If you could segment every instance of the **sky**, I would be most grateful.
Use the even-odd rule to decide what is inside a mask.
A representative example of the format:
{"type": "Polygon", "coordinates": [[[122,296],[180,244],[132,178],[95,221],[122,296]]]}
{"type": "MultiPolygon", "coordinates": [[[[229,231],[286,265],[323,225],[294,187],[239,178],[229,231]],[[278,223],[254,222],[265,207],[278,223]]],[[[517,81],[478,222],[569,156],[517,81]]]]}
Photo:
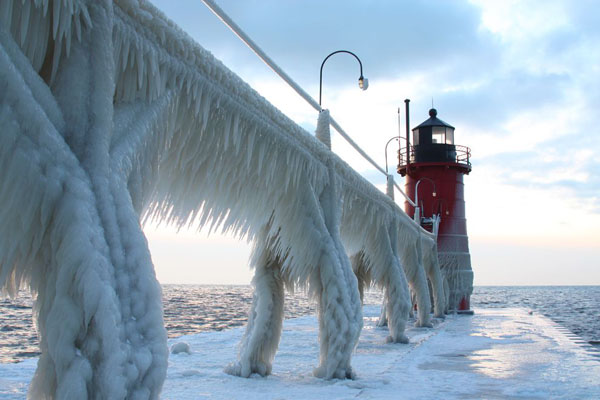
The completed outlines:
{"type": "MultiPolygon", "coordinates": [[[[438,117],[455,127],[455,143],[471,147],[473,171],[464,178],[468,236],[475,285],[600,285],[600,74],[600,34],[595,1],[543,0],[520,1],[448,0],[364,1],[352,0],[216,0],[220,7],[291,77],[317,101],[319,93],[319,68],[326,55],[340,49],[352,51],[362,60],[364,76],[369,79],[368,91],[358,89],[359,68],[355,59],[346,54],[333,55],[323,69],[323,105],[354,140],[383,168],[385,143],[399,134],[397,109],[411,99],[411,128],[426,120],[432,104],[438,111],[438,117]]],[[[152,2],[197,41],[272,103],[309,132],[314,132],[318,113],[277,76],[199,0],[161,0],[152,2]]],[[[241,239],[193,231],[178,232],[168,227],[145,226],[145,230],[160,283],[248,284],[253,276],[248,264],[250,245],[241,239]]],[[[332,131],[332,150],[377,187],[384,190],[385,176],[372,167],[332,131]]],[[[392,171],[395,152],[390,148],[388,155],[392,171]]],[[[403,137],[405,118],[403,110],[401,120],[403,137]]],[[[403,187],[403,179],[397,174],[396,181],[403,187]]]]}

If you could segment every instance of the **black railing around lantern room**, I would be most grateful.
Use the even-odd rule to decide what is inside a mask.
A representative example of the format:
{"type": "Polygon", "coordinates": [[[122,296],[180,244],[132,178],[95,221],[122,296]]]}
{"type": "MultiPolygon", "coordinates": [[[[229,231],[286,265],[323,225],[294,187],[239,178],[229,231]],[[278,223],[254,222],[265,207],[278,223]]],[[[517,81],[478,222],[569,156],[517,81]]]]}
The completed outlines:
{"type": "Polygon", "coordinates": [[[398,151],[398,171],[407,167],[406,165],[422,163],[447,163],[471,170],[471,162],[470,164],[471,151],[469,147],[460,145],[438,144],[429,144],[425,145],[410,146],[408,152],[405,146],[398,151]]]}

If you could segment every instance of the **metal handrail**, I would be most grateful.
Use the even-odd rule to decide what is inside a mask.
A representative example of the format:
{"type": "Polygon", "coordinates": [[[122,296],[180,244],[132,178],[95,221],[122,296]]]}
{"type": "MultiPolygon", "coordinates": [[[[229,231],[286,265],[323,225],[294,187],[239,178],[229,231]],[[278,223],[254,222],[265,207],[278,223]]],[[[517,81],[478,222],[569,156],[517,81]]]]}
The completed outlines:
{"type": "Polygon", "coordinates": [[[470,160],[471,154],[471,150],[469,147],[460,145],[455,145],[456,151],[456,159],[457,163],[461,164],[465,164],[469,166],[470,167],[471,165],[470,160]]]}
{"type": "Polygon", "coordinates": [[[414,162],[414,146],[410,146],[410,151],[408,155],[407,157],[407,155],[406,146],[402,147],[398,150],[398,166],[403,166],[407,165],[409,162],[414,162]]]}
{"type": "MultiPolygon", "coordinates": [[[[471,167],[470,159],[471,157],[471,150],[469,147],[460,145],[454,145],[456,154],[453,161],[457,164],[466,166],[471,167]]],[[[409,152],[407,152],[406,147],[401,147],[398,151],[398,159],[399,161],[398,168],[404,167],[408,164],[415,162],[415,146],[410,146],[409,152]]]]}

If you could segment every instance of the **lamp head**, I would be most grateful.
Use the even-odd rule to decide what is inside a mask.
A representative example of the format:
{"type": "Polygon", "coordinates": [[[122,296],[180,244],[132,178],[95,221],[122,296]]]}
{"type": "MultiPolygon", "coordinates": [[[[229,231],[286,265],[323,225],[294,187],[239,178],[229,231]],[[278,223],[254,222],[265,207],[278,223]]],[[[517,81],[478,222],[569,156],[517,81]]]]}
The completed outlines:
{"type": "Polygon", "coordinates": [[[368,89],[369,84],[367,78],[365,78],[361,75],[358,80],[359,88],[363,90],[363,91],[368,89]]]}
{"type": "Polygon", "coordinates": [[[436,197],[436,193],[435,191],[432,193],[432,197],[436,197]]]}

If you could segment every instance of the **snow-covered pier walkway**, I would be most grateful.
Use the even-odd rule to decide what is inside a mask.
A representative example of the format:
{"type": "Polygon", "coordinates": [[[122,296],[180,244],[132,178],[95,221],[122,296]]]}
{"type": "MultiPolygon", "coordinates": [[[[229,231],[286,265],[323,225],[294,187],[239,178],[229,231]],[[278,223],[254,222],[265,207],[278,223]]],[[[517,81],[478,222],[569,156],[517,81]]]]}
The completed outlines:
{"type": "MultiPolygon", "coordinates": [[[[407,330],[411,344],[384,344],[387,330],[375,327],[379,306],[367,306],[364,311],[365,325],[353,357],[353,364],[358,380],[323,380],[314,377],[311,372],[318,354],[318,325],[315,316],[286,320],[280,346],[273,367],[273,375],[263,378],[256,375],[247,380],[223,373],[223,367],[235,358],[235,349],[243,332],[242,328],[188,336],[170,341],[170,345],[184,341],[190,345],[191,353],[170,354],[168,371],[161,399],[310,399],[321,398],[330,400],[355,398],[374,399],[506,399],[600,399],[600,359],[578,343],[562,328],[543,316],[531,314],[522,309],[476,309],[474,316],[450,316],[433,329],[413,328],[407,330]]],[[[25,399],[27,385],[35,369],[35,359],[23,363],[0,366],[0,399],[25,399]]]]}

